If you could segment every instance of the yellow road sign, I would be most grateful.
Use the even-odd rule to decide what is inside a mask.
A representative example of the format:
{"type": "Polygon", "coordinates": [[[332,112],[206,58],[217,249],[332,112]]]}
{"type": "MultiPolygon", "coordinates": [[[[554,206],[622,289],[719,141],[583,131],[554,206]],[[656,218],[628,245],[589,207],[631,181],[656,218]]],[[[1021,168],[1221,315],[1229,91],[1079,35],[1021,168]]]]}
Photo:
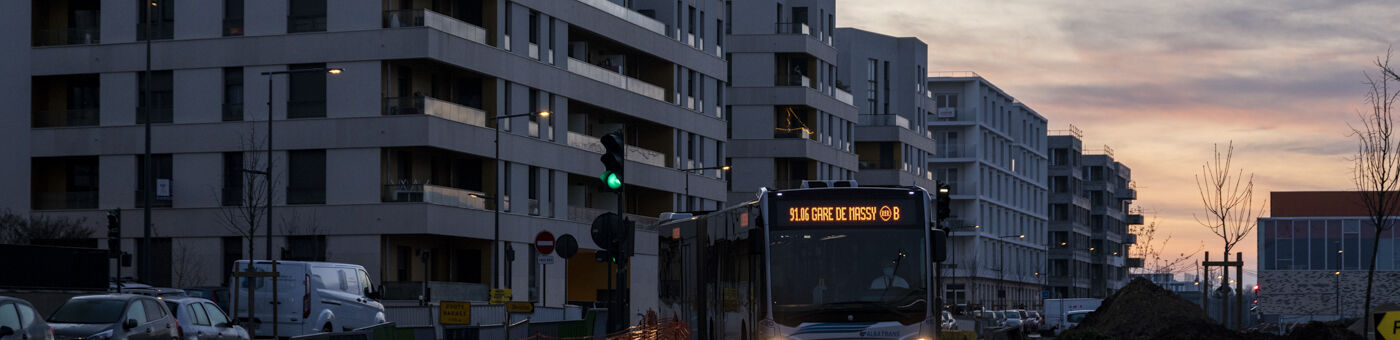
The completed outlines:
{"type": "Polygon", "coordinates": [[[1376,329],[1378,335],[1387,340],[1400,340],[1400,311],[1392,311],[1382,314],[1377,312],[1376,315],[1384,317],[1378,318],[1376,329]]]}
{"type": "Polygon", "coordinates": [[[491,289],[489,293],[491,297],[510,297],[511,295],[511,290],[509,289],[491,289]]]}
{"type": "Polygon", "coordinates": [[[469,302],[459,302],[441,301],[439,319],[441,324],[468,325],[471,323],[471,308],[469,302]]]}
{"type": "Polygon", "coordinates": [[[532,313],[534,309],[533,304],[529,302],[519,301],[515,301],[511,302],[506,302],[506,308],[507,312],[512,313],[532,313]]]}

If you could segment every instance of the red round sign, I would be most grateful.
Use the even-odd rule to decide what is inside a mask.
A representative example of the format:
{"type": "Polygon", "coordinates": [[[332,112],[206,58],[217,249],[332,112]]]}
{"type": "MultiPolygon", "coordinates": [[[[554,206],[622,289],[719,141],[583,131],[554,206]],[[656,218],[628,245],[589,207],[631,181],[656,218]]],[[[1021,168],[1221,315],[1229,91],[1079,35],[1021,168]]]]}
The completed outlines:
{"type": "Polygon", "coordinates": [[[535,246],[539,253],[546,255],[550,254],[553,252],[555,245],[555,237],[549,231],[542,231],[535,237],[535,246]]]}

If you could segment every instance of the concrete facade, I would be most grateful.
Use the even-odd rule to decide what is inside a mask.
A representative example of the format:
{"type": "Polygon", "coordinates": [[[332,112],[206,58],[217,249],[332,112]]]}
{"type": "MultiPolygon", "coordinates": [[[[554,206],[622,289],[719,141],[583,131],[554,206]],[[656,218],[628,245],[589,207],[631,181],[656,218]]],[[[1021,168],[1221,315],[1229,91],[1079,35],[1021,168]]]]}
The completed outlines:
{"type": "MultiPolygon", "coordinates": [[[[237,169],[266,167],[267,101],[273,104],[274,257],[362,263],[378,282],[392,284],[428,280],[465,285],[491,285],[494,267],[503,286],[515,289],[514,299],[558,306],[569,300],[593,301],[604,276],[580,270],[544,270],[532,262],[533,239],[539,231],[574,235],[584,250],[572,261],[555,261],[554,268],[585,268],[592,261],[589,224],[596,214],[617,208],[616,195],[600,188],[597,136],[622,128],[628,133],[627,212],[644,225],[664,211],[714,209],[725,205],[727,176],[714,170],[685,173],[677,169],[723,165],[727,157],[723,89],[727,80],[722,37],[726,11],[718,1],[636,1],[631,9],[608,1],[489,0],[469,5],[416,1],[334,1],[312,16],[292,12],[291,0],[245,1],[241,19],[227,13],[220,2],[173,2],[173,38],[152,42],[151,68],[170,77],[153,77],[154,112],[169,111],[152,128],[152,152],[170,168],[155,170],[160,183],[169,183],[169,196],[156,200],[152,221],[158,238],[153,253],[169,252],[190,263],[167,263],[171,255],[158,254],[151,283],[187,286],[218,285],[226,271],[224,259],[247,256],[248,242],[224,215],[263,206],[246,197],[264,186],[262,177],[246,180],[237,169]],[[516,251],[515,261],[495,267],[491,245],[496,207],[500,207],[500,240],[516,251]],[[271,101],[266,73],[303,67],[341,68],[342,74],[305,73],[273,76],[271,101]],[[549,117],[523,116],[500,120],[499,155],[493,147],[497,116],[525,114],[549,110],[549,117]],[[537,292],[546,280],[551,288],[574,284],[597,288],[537,292]],[[427,267],[417,257],[426,249],[434,254],[427,267]]],[[[124,249],[133,253],[143,225],[136,192],[143,131],[137,120],[146,43],[136,40],[137,8],[121,1],[8,2],[0,6],[6,17],[3,94],[14,113],[0,119],[8,165],[0,166],[0,188],[19,194],[0,199],[0,207],[33,215],[82,217],[101,222],[106,209],[123,208],[124,249]]],[[[263,230],[252,241],[253,255],[265,258],[263,230]]],[[[634,270],[654,270],[655,261],[642,258],[634,270]]],[[[640,254],[654,256],[654,245],[638,244],[640,254]]],[[[637,285],[633,293],[646,297],[651,286],[637,285]]]]}
{"type": "Polygon", "coordinates": [[[1136,199],[1136,190],[1132,184],[1130,168],[1113,159],[1112,151],[1108,146],[1085,151],[1079,130],[1072,127],[1068,130],[1060,130],[1050,137],[1050,167],[1049,180],[1050,194],[1049,267],[1048,288],[1052,296],[1058,298],[1087,297],[1104,298],[1126,285],[1129,280],[1129,247],[1136,242],[1135,236],[1128,233],[1128,225],[1143,224],[1142,215],[1130,211],[1131,201],[1136,199]]]}
{"type": "Polygon", "coordinates": [[[946,299],[951,303],[996,308],[1022,306],[1030,309],[1039,305],[1045,270],[1048,220],[1047,201],[1047,120],[974,72],[933,72],[926,82],[935,102],[934,110],[925,121],[936,142],[935,152],[929,164],[936,181],[950,184],[952,216],[945,222],[952,231],[950,235],[950,263],[945,271],[946,299]]]}
{"type": "Polygon", "coordinates": [[[936,187],[932,172],[926,169],[930,155],[935,151],[935,144],[924,120],[934,107],[931,93],[923,80],[927,69],[927,45],[918,39],[911,37],[894,37],[852,28],[838,28],[835,33],[838,52],[838,84],[848,85],[860,116],[855,133],[855,151],[858,155],[859,167],[856,178],[861,185],[910,185],[922,187],[931,191],[936,187]]]}
{"type": "Polygon", "coordinates": [[[854,145],[858,115],[850,94],[837,85],[838,52],[833,43],[835,0],[757,0],[724,2],[733,17],[726,44],[731,76],[727,97],[730,145],[728,149],[733,171],[728,202],[752,200],[760,187],[783,189],[798,187],[802,180],[854,179],[859,167],[854,145]]]}

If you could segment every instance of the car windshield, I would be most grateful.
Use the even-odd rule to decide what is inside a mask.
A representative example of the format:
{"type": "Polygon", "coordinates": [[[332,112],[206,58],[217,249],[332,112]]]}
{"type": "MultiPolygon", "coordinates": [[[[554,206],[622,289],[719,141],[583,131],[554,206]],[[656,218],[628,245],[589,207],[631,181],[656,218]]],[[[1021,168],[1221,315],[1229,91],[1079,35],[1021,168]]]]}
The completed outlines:
{"type": "Polygon", "coordinates": [[[786,321],[811,320],[801,315],[826,311],[840,312],[842,318],[852,312],[866,311],[923,317],[925,312],[927,256],[923,253],[923,228],[870,228],[846,227],[840,228],[774,230],[771,235],[772,241],[770,246],[774,311],[777,317],[786,321]]]}
{"type": "Polygon", "coordinates": [[[1021,317],[1018,312],[1012,311],[1008,311],[1010,312],[1005,313],[1008,319],[1020,319],[1021,317]]]}
{"type": "Polygon", "coordinates": [[[47,321],[54,323],[73,323],[90,324],[115,323],[120,319],[126,301],[122,300],[100,299],[71,299],[52,314],[47,321]]]}
{"type": "Polygon", "coordinates": [[[1067,316],[1068,323],[1069,322],[1076,323],[1080,322],[1085,318],[1088,313],[1072,313],[1067,316]]]}

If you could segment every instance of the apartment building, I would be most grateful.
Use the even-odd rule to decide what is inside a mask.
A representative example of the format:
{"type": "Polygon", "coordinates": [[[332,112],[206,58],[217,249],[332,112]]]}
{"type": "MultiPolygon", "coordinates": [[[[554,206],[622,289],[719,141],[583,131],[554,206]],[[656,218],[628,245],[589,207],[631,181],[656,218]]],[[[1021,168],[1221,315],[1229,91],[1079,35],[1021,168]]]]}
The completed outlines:
{"type": "Polygon", "coordinates": [[[724,2],[732,24],[726,27],[726,51],[731,82],[726,100],[730,145],[726,148],[733,170],[728,199],[732,202],[750,201],[761,187],[785,189],[798,187],[803,180],[829,180],[854,179],[859,166],[854,146],[858,114],[850,93],[837,85],[838,52],[835,47],[835,0],[755,0],[724,2]]]}
{"type": "Polygon", "coordinates": [[[843,84],[850,88],[859,115],[855,132],[855,151],[858,156],[858,171],[855,178],[862,185],[912,185],[932,190],[936,187],[932,171],[927,170],[929,155],[935,151],[935,145],[925,120],[934,108],[932,94],[924,80],[927,69],[927,45],[915,37],[894,37],[853,28],[838,28],[835,33],[838,52],[838,90],[843,84]]]}
{"type": "Polygon", "coordinates": [[[1132,183],[1130,168],[1113,158],[1113,151],[1107,144],[1098,149],[1084,150],[1082,132],[1071,125],[1068,130],[1057,130],[1050,138],[1050,184],[1049,277],[1048,284],[1052,297],[1106,297],[1126,285],[1129,279],[1128,269],[1140,265],[1142,259],[1130,259],[1128,250],[1136,241],[1136,236],[1128,232],[1129,225],[1143,224],[1143,216],[1131,210],[1131,201],[1136,199],[1136,190],[1132,183]]]}
{"type": "Polygon", "coordinates": [[[1046,180],[1048,167],[1046,119],[981,76],[971,72],[932,72],[926,81],[936,106],[924,119],[937,145],[928,166],[938,182],[950,184],[952,216],[945,223],[950,229],[950,260],[944,271],[945,298],[950,304],[996,308],[1022,307],[1031,308],[1038,307],[1045,276],[1048,213],[1046,180]]]}
{"type": "MultiPolygon", "coordinates": [[[[607,292],[603,265],[593,261],[589,224],[600,212],[617,210],[617,196],[600,185],[599,136],[620,129],[625,130],[628,156],[624,210],[645,226],[663,211],[718,209],[726,200],[726,173],[680,170],[725,164],[726,7],[717,1],[627,1],[625,6],[607,0],[385,0],[152,1],[149,32],[143,3],[88,0],[34,0],[1,3],[5,66],[0,95],[14,112],[0,119],[7,162],[0,167],[0,190],[23,194],[0,197],[0,207],[36,215],[104,220],[105,210],[122,208],[124,249],[135,254],[142,232],[143,122],[151,120],[154,237],[149,282],[159,285],[193,286],[226,283],[233,259],[263,256],[266,226],[238,215],[263,210],[267,177],[252,171],[266,170],[268,140],[272,142],[273,257],[285,259],[362,263],[390,295],[417,296],[416,282],[433,281],[435,298],[483,300],[488,286],[513,288],[515,300],[558,306],[567,301],[593,301],[607,292]],[[539,231],[575,235],[583,252],[544,271],[531,242],[539,231]],[[242,235],[250,221],[260,227],[252,241],[242,235]],[[149,37],[151,72],[144,72],[149,37]]],[[[633,270],[655,269],[654,251],[643,244],[633,270]]],[[[656,296],[643,285],[635,285],[635,296],[656,296]]]]}

